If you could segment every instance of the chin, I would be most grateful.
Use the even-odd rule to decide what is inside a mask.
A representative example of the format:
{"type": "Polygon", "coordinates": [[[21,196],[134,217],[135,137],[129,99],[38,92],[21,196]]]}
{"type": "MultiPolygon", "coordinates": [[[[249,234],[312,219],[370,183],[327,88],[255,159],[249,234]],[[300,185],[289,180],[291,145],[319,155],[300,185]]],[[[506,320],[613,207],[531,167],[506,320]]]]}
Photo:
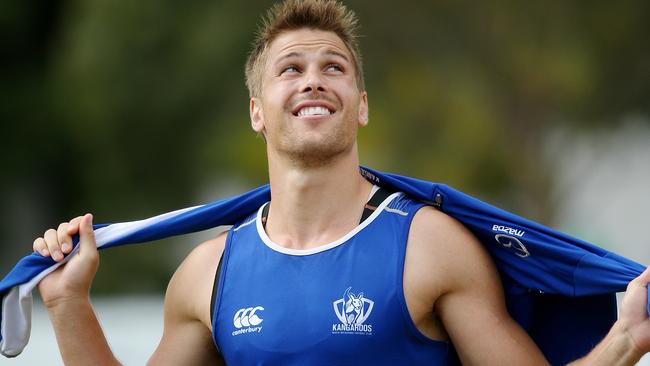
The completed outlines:
{"type": "Polygon", "coordinates": [[[329,139],[321,139],[314,141],[309,141],[309,139],[304,139],[299,143],[295,143],[290,146],[285,146],[281,151],[283,155],[288,156],[291,161],[297,165],[308,167],[315,167],[327,165],[350,153],[354,145],[354,141],[349,142],[343,139],[336,139],[333,141],[329,139]]]}

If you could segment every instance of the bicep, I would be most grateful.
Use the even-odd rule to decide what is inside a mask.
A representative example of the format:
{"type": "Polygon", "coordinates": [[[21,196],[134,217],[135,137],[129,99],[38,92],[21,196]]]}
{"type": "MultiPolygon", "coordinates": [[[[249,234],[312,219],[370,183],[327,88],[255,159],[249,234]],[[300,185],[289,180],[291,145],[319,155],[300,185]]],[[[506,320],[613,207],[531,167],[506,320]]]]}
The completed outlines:
{"type": "Polygon", "coordinates": [[[502,287],[498,273],[492,259],[479,241],[463,226],[455,220],[449,219],[445,226],[445,251],[445,288],[435,302],[435,309],[455,347],[463,364],[470,365],[544,365],[548,364],[540,350],[529,336],[510,316],[507,311],[502,287]]]}
{"type": "Polygon", "coordinates": [[[547,364],[540,350],[528,335],[509,315],[506,310],[503,302],[501,289],[497,278],[486,274],[483,278],[473,277],[474,283],[462,289],[445,294],[438,301],[436,308],[463,364],[468,365],[536,365],[547,364]]]}
{"type": "Polygon", "coordinates": [[[147,365],[199,365],[208,364],[225,365],[217,352],[212,340],[210,332],[203,324],[197,321],[168,321],[165,319],[165,329],[159,345],[150,359],[147,365]]]}

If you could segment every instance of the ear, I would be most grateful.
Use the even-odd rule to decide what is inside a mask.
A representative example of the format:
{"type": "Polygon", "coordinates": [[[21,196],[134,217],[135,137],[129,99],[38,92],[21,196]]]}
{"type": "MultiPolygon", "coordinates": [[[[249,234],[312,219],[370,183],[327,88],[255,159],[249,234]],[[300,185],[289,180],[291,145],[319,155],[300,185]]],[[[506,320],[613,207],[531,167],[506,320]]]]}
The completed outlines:
{"type": "Polygon", "coordinates": [[[352,287],[348,287],[345,292],[344,295],[344,299],[348,298],[349,301],[349,296],[351,288],[352,287]]]}
{"type": "Polygon", "coordinates": [[[364,91],[360,93],[359,104],[359,114],[358,118],[360,127],[361,126],[365,126],[368,124],[369,120],[368,113],[369,113],[368,108],[368,104],[367,93],[368,92],[364,91]]]}
{"type": "Polygon", "coordinates": [[[265,134],[264,121],[261,99],[254,97],[250,99],[250,110],[249,110],[251,122],[251,127],[255,132],[265,134]]]}
{"type": "Polygon", "coordinates": [[[363,299],[363,297],[364,293],[362,291],[360,294],[359,292],[358,299],[363,299]]]}

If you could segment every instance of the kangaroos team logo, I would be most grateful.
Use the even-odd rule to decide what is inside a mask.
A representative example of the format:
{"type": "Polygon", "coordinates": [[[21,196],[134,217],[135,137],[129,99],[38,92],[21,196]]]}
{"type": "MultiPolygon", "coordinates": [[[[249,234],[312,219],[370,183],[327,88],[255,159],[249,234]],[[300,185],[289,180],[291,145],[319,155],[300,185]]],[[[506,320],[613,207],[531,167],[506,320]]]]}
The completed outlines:
{"type": "Polygon", "coordinates": [[[332,325],[332,334],[357,334],[372,335],[372,324],[365,323],[372,311],[375,302],[365,297],[363,291],[355,295],[348,286],[342,298],[333,302],[334,311],[340,322],[332,325]]]}

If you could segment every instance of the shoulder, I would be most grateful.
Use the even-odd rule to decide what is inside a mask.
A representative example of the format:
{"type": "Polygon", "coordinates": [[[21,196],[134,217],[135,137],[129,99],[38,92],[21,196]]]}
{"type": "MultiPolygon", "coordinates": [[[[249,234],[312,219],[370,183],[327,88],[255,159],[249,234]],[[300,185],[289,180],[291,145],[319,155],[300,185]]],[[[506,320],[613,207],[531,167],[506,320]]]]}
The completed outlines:
{"type": "Polygon", "coordinates": [[[474,235],[459,221],[444,213],[430,206],[423,206],[415,215],[409,233],[406,257],[407,261],[405,269],[418,274],[418,279],[431,295],[434,300],[445,294],[459,290],[479,278],[484,278],[491,282],[496,276],[494,265],[487,251],[474,235]]]}
{"type": "Polygon", "coordinates": [[[225,232],[212,239],[202,243],[192,250],[179,266],[169,282],[165,299],[165,315],[173,315],[181,318],[199,320],[210,327],[210,303],[213,284],[219,260],[224,250],[227,232],[225,232]]]}
{"type": "Polygon", "coordinates": [[[415,235],[415,239],[445,236],[446,239],[458,240],[467,239],[474,236],[459,221],[431,206],[424,206],[415,213],[411,229],[411,233],[415,235]]]}
{"type": "Polygon", "coordinates": [[[462,256],[455,256],[459,254],[477,255],[483,249],[476,238],[462,223],[448,215],[430,206],[424,206],[417,211],[413,219],[409,233],[409,246],[414,247],[421,255],[441,257],[445,262],[454,261],[462,261],[462,256]]]}

